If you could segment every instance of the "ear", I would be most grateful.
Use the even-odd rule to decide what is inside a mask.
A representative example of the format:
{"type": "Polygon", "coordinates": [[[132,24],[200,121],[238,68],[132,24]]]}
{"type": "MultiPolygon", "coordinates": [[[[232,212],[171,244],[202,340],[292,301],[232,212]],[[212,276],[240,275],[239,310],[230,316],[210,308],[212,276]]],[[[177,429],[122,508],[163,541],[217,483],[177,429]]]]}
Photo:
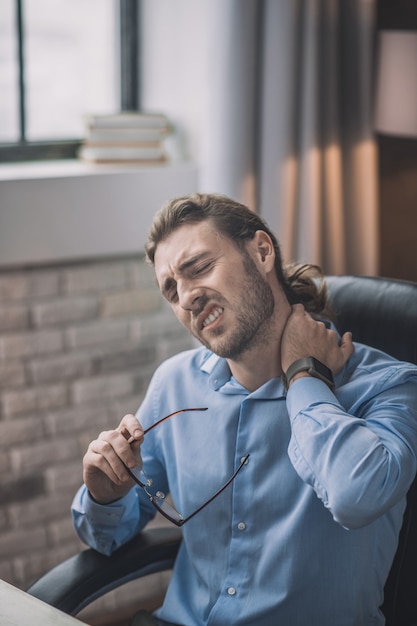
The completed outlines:
{"type": "Polygon", "coordinates": [[[272,240],[266,232],[262,230],[257,230],[251,242],[252,246],[252,250],[255,255],[257,263],[262,267],[265,272],[269,272],[274,268],[275,258],[275,252],[272,240]]]}

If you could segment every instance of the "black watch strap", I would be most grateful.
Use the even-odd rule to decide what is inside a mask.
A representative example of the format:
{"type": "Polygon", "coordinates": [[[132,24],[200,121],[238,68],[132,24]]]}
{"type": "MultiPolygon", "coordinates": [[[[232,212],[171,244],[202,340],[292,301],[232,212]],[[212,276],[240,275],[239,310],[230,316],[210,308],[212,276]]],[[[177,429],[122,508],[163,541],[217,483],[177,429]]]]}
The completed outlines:
{"type": "Polygon", "coordinates": [[[309,375],[319,379],[326,383],[330,389],[334,390],[334,382],[332,373],[330,369],[318,360],[311,356],[307,357],[301,358],[292,363],[283,377],[285,386],[287,390],[293,377],[300,372],[306,371],[309,375]]]}

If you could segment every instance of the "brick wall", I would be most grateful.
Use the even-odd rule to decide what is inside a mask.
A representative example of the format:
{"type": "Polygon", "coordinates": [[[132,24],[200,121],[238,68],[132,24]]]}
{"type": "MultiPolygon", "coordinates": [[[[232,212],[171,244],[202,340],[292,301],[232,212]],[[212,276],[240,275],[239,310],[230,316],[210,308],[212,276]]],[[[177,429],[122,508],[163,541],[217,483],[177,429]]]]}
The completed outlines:
{"type": "MultiPolygon", "coordinates": [[[[89,443],[101,430],[114,427],[126,412],[135,412],[142,398],[151,374],[160,361],[177,351],[191,347],[193,341],[177,322],[156,288],[152,269],[141,256],[64,265],[0,271],[0,578],[23,589],[56,563],[78,551],[82,547],[73,530],[69,512],[71,500],[82,479],[82,457],[89,443]]],[[[113,599],[110,607],[117,608],[118,601],[113,599]]]]}

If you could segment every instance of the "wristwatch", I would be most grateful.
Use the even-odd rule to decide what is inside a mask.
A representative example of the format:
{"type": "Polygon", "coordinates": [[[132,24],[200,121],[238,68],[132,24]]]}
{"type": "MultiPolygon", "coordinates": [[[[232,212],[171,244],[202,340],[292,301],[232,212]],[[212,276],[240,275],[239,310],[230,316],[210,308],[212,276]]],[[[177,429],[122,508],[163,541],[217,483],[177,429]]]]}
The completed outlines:
{"type": "Polygon", "coordinates": [[[301,358],[292,363],[291,365],[283,376],[284,384],[287,390],[288,390],[291,381],[294,376],[299,373],[305,371],[311,376],[319,379],[326,383],[330,389],[334,390],[334,382],[332,373],[330,369],[314,357],[310,356],[308,357],[301,358]]]}

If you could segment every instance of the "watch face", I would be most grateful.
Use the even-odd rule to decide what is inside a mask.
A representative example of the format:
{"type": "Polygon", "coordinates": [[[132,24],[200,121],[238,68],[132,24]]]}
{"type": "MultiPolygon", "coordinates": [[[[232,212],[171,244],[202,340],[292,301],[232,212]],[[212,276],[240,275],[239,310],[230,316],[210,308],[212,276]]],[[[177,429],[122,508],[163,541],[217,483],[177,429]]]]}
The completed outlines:
{"type": "Polygon", "coordinates": [[[322,363],[316,359],[314,358],[313,357],[314,364],[314,368],[321,374],[327,378],[332,379],[332,374],[330,369],[322,363]]]}
{"type": "Polygon", "coordinates": [[[313,357],[312,359],[314,364],[313,368],[315,369],[318,375],[323,377],[325,380],[325,382],[328,381],[329,386],[333,387],[334,383],[333,376],[331,370],[326,366],[322,363],[313,357]]]}

